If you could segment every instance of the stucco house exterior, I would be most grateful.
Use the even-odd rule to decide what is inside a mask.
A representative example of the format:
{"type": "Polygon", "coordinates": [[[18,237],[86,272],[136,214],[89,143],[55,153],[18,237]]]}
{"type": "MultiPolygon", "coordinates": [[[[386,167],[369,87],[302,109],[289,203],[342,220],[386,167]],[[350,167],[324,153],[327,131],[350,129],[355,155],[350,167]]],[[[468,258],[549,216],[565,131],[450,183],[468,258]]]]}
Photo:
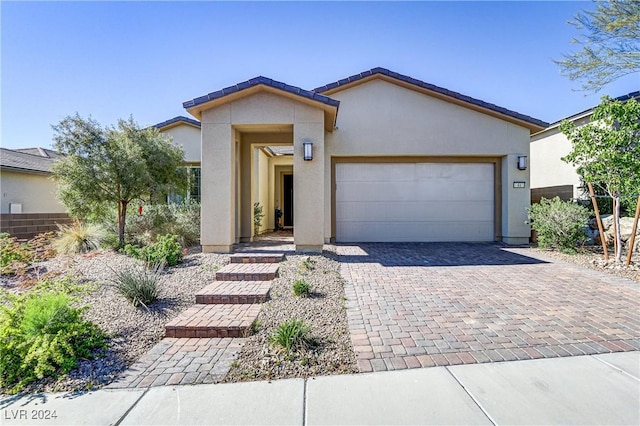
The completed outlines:
{"type": "Polygon", "coordinates": [[[51,178],[51,166],[59,154],[55,151],[43,148],[8,149],[0,147],[0,190],[1,194],[0,211],[0,232],[7,232],[19,238],[31,238],[39,233],[57,230],[57,224],[71,223],[66,208],[56,197],[56,184],[51,178]]]}
{"type": "MultiPolygon", "coordinates": [[[[564,200],[587,198],[579,176],[572,165],[562,161],[563,157],[569,154],[571,150],[571,142],[561,132],[559,128],[564,120],[573,122],[579,126],[589,123],[595,107],[588,109],[553,123],[541,131],[532,135],[530,152],[531,158],[531,199],[532,203],[539,202],[542,197],[547,198],[559,197],[564,200]]],[[[615,98],[623,102],[630,99],[640,99],[640,90],[615,98]]]]}
{"type": "Polygon", "coordinates": [[[194,180],[187,194],[179,194],[180,199],[187,199],[200,202],[200,194],[201,184],[200,180],[201,152],[200,142],[201,136],[201,127],[200,122],[183,116],[179,116],[168,120],[164,121],[153,126],[162,134],[171,138],[174,144],[178,145],[184,150],[185,158],[184,166],[190,169],[189,178],[194,180]]]}
{"type": "Polygon", "coordinates": [[[530,198],[530,178],[526,160],[529,155],[530,135],[548,127],[543,121],[381,68],[370,70],[308,91],[264,77],[258,77],[185,102],[183,106],[197,121],[178,117],[156,126],[164,133],[172,134],[176,143],[194,144],[199,135],[201,159],[202,245],[205,252],[230,252],[236,243],[250,241],[253,235],[253,203],[260,202],[266,213],[264,229],[274,229],[273,210],[280,207],[284,214],[282,225],[292,226],[297,251],[318,251],[328,242],[501,241],[512,245],[529,242],[530,228],[525,224],[530,198]]]}
{"type": "Polygon", "coordinates": [[[10,213],[13,205],[13,213],[65,213],[66,209],[63,204],[58,201],[55,195],[56,185],[51,179],[51,166],[59,154],[54,151],[42,148],[29,148],[13,150],[0,147],[0,176],[2,197],[1,202],[1,213],[10,213]]]}

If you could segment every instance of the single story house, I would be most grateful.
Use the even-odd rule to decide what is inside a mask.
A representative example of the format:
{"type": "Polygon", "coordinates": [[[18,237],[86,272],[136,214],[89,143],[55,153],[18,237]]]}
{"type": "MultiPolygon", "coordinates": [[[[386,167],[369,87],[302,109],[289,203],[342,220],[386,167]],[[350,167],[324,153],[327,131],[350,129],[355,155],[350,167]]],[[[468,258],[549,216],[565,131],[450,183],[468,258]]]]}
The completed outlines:
{"type": "Polygon", "coordinates": [[[39,233],[58,229],[56,223],[70,223],[66,208],[56,197],[56,184],[51,178],[51,167],[56,158],[60,155],[55,151],[43,148],[8,149],[0,147],[0,184],[1,200],[0,204],[1,220],[0,232],[7,232],[19,238],[30,238],[39,233]]]}
{"type": "Polygon", "coordinates": [[[197,121],[183,116],[179,116],[168,120],[164,121],[153,126],[161,133],[172,138],[173,142],[183,148],[185,156],[185,167],[190,168],[189,178],[195,180],[189,185],[190,189],[186,194],[174,194],[169,197],[176,201],[186,199],[201,202],[200,190],[201,190],[200,172],[201,160],[201,149],[200,145],[201,133],[201,124],[197,121]]]}
{"type": "Polygon", "coordinates": [[[60,155],[56,152],[48,149],[39,148],[11,149],[0,148],[1,189],[2,193],[0,208],[1,213],[66,213],[66,208],[55,196],[56,186],[51,177],[51,167],[55,159],[60,155]]]}
{"type": "Polygon", "coordinates": [[[183,106],[197,121],[179,117],[157,125],[161,132],[171,134],[197,160],[196,139],[200,144],[202,223],[201,243],[205,252],[230,252],[236,243],[250,241],[253,235],[253,205],[260,202],[266,214],[264,228],[274,228],[273,212],[277,207],[284,212],[283,225],[292,227],[297,250],[319,251],[326,242],[502,241],[511,245],[529,242],[530,228],[525,222],[530,201],[530,179],[527,164],[531,134],[545,129],[549,123],[382,68],[376,68],[311,90],[307,90],[263,77],[257,77],[185,102],[183,106]]]}
{"type": "MultiPolygon", "coordinates": [[[[596,106],[553,123],[544,129],[532,135],[530,152],[531,158],[531,203],[538,203],[542,197],[547,198],[559,197],[564,200],[579,199],[588,198],[587,189],[582,187],[581,179],[573,165],[562,161],[563,157],[569,154],[572,148],[571,143],[559,128],[564,120],[574,122],[578,127],[588,123],[596,106]]],[[[640,91],[636,91],[616,98],[621,101],[632,99],[640,100],[640,91]]]]}

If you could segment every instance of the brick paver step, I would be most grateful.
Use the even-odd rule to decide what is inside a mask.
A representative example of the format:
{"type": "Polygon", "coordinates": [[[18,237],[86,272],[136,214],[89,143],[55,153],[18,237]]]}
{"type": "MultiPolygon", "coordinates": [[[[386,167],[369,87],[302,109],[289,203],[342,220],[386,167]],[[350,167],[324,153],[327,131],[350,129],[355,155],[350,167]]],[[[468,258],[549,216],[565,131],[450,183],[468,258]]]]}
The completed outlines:
{"type": "Polygon", "coordinates": [[[226,265],[216,272],[216,281],[266,281],[273,280],[277,275],[279,267],[277,263],[233,263],[226,265]]]}
{"type": "Polygon", "coordinates": [[[245,304],[262,303],[267,301],[271,285],[271,281],[216,281],[200,290],[196,294],[196,303],[201,304],[245,304]]]}
{"type": "Polygon", "coordinates": [[[284,253],[237,253],[230,256],[230,263],[278,263],[284,260],[284,253]]]}
{"type": "Polygon", "coordinates": [[[257,317],[262,307],[258,304],[196,304],[183,312],[175,318],[167,323],[165,327],[165,337],[188,338],[243,337],[257,317]]]}

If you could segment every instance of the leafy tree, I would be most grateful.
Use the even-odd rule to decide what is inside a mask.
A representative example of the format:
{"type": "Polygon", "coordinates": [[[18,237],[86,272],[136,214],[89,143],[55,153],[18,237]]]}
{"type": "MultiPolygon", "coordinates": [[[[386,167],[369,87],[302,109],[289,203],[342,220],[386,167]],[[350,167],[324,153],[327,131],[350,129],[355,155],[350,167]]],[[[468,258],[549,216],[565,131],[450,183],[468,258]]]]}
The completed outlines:
{"type": "Polygon", "coordinates": [[[587,80],[583,85],[584,90],[597,92],[605,85],[623,76],[640,71],[640,0],[612,0],[610,1],[598,1],[595,11],[587,11],[577,14],[569,24],[584,32],[581,37],[573,39],[572,43],[581,45],[582,49],[572,53],[563,55],[564,59],[555,62],[560,66],[562,71],[572,80],[587,80]]]}
{"type": "Polygon", "coordinates": [[[56,147],[64,156],[53,164],[52,170],[54,178],[58,183],[58,192],[61,200],[68,208],[71,214],[77,217],[85,217],[91,214],[98,215],[104,211],[106,205],[117,205],[117,217],[119,244],[123,247],[127,207],[132,200],[156,197],[171,190],[181,189],[186,181],[184,168],[178,167],[184,162],[184,154],[181,148],[175,146],[154,128],[139,128],[132,118],[118,121],[117,127],[101,127],[93,118],[84,119],[77,114],[65,118],[57,125],[52,126],[55,132],[54,140],[56,147]]]}
{"type": "Polygon", "coordinates": [[[598,184],[602,190],[612,198],[615,206],[614,219],[617,229],[616,241],[618,249],[615,255],[617,262],[621,261],[620,208],[621,197],[636,197],[640,192],[640,103],[634,99],[623,102],[604,96],[600,105],[593,112],[590,123],[577,127],[573,122],[565,121],[561,124],[560,129],[572,143],[572,151],[562,160],[577,167],[577,172],[587,182],[598,184]]]}

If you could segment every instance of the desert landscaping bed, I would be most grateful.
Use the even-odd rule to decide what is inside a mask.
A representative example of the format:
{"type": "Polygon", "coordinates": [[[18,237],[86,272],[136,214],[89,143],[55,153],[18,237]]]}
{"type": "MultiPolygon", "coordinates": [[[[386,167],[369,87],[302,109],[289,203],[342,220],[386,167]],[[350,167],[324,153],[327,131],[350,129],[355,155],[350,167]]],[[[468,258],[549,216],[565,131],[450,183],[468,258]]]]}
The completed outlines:
{"type": "Polygon", "coordinates": [[[345,296],[343,286],[344,282],[339,273],[339,263],[327,256],[311,256],[289,255],[286,262],[281,263],[279,278],[274,280],[271,289],[271,299],[264,304],[257,321],[255,333],[248,338],[238,359],[232,367],[224,382],[278,379],[336,374],[358,373],[355,355],[352,347],[346,314],[345,296]],[[269,343],[269,336],[278,325],[289,319],[303,320],[310,327],[310,335],[315,341],[315,345],[292,352],[288,352],[269,343]],[[292,288],[294,283],[300,279],[304,280],[311,286],[311,293],[309,297],[294,296],[292,288]]]}
{"type": "MultiPolygon", "coordinates": [[[[279,277],[274,281],[271,293],[271,300],[264,305],[255,328],[256,334],[248,339],[238,361],[234,363],[226,382],[358,372],[350,340],[344,304],[344,292],[336,261],[323,256],[306,256],[292,255],[282,262],[279,277]],[[317,346],[289,354],[275,348],[268,341],[268,336],[275,326],[290,317],[306,321],[310,327],[311,335],[317,342],[317,346]],[[302,298],[292,295],[292,285],[298,278],[304,278],[312,287],[312,297],[302,298]]],[[[227,255],[205,254],[193,249],[178,266],[166,269],[161,277],[159,299],[147,308],[135,308],[110,285],[116,270],[141,265],[137,261],[125,255],[109,251],[103,251],[54,258],[38,265],[38,273],[67,273],[82,283],[90,283],[90,291],[80,296],[79,304],[89,306],[84,316],[95,323],[111,336],[103,356],[90,360],[82,360],[77,368],[58,379],[44,378],[25,387],[24,392],[44,392],[78,391],[100,388],[114,381],[116,377],[162,339],[166,322],[195,303],[195,292],[215,280],[215,272],[230,261],[227,255]]],[[[2,286],[16,291],[23,291],[19,280],[2,278],[2,286]]]]}

